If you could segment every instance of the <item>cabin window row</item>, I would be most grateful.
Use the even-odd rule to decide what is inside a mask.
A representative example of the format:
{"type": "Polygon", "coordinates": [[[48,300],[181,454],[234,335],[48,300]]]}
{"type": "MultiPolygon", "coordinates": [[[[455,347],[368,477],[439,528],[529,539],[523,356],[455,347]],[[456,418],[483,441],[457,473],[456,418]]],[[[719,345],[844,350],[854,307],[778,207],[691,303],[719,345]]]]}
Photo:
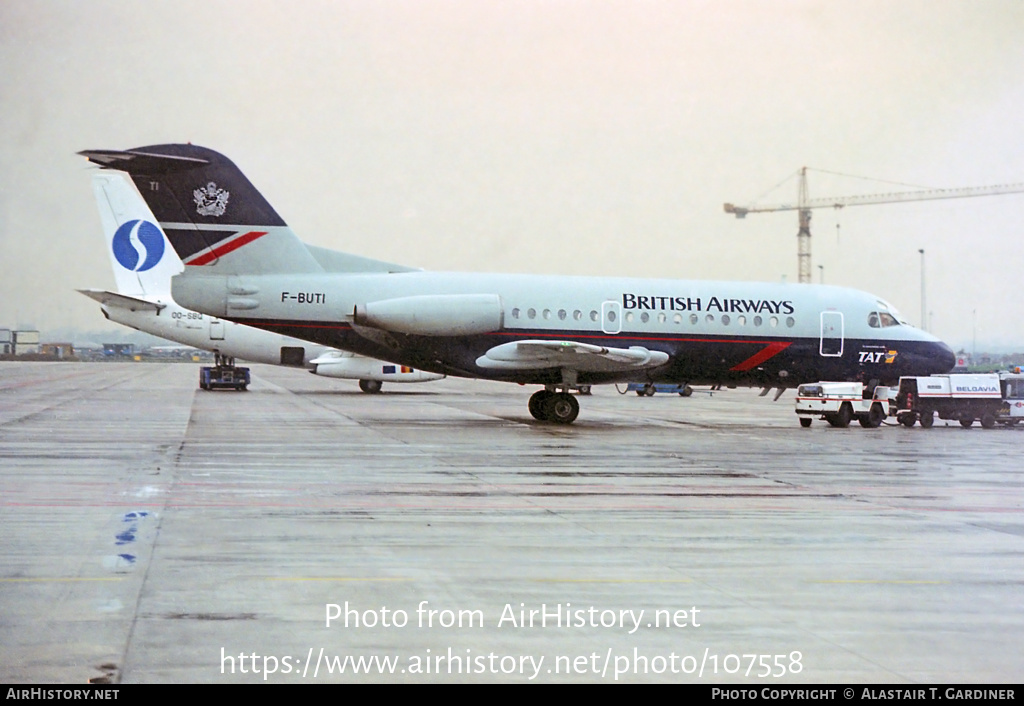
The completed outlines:
{"type": "MultiPolygon", "coordinates": [[[[760,327],[766,325],[771,328],[777,328],[783,321],[786,327],[793,328],[796,322],[794,317],[788,316],[783,320],[776,316],[763,317],[758,314],[748,318],[744,313],[733,317],[725,313],[718,316],[709,313],[704,315],[705,324],[713,324],[717,321],[722,325],[731,325],[760,327]]],[[[539,311],[534,308],[529,308],[524,311],[517,307],[511,310],[512,319],[537,319],[567,321],[571,314],[566,309],[553,310],[547,309],[539,311]]],[[[628,310],[623,316],[624,323],[634,323],[637,319],[644,324],[649,323],[652,317],[649,312],[636,313],[628,310]]],[[[673,324],[682,325],[685,319],[691,325],[697,325],[701,319],[700,315],[693,313],[684,318],[683,314],[676,312],[671,318],[673,324]]],[[[574,310],[571,315],[572,320],[581,322],[584,318],[584,311],[574,310]]],[[[668,315],[664,312],[660,312],[655,317],[660,324],[668,323],[668,315]]],[[[599,322],[599,313],[595,310],[590,310],[588,319],[592,322],[599,322]]],[[[614,321],[615,312],[608,312],[609,321],[614,321]]]]}
{"type": "MultiPolygon", "coordinates": [[[[569,318],[569,312],[563,309],[554,312],[549,309],[544,309],[539,316],[545,320],[550,320],[556,317],[558,320],[565,321],[569,318]]],[[[523,318],[532,319],[538,318],[538,312],[535,308],[530,308],[523,312],[517,307],[511,310],[512,318],[517,319],[523,318]]],[[[575,321],[582,321],[584,317],[584,313],[580,310],[576,310],[572,312],[572,319],[575,321]]],[[[597,311],[591,309],[589,316],[591,321],[596,322],[600,319],[597,311]]]]}

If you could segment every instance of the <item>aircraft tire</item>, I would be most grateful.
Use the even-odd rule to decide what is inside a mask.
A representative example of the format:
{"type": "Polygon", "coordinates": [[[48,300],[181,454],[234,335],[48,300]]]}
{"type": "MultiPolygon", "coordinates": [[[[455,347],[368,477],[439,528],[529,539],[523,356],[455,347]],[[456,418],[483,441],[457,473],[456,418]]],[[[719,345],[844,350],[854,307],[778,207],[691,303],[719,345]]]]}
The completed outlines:
{"type": "Polygon", "coordinates": [[[545,404],[550,396],[555,394],[545,389],[532,394],[528,402],[528,408],[531,415],[539,421],[548,421],[545,404]]]}
{"type": "Polygon", "coordinates": [[[553,393],[544,400],[543,407],[546,419],[560,424],[570,424],[575,421],[579,413],[579,404],[575,397],[566,393],[553,393]]]}
{"type": "Polygon", "coordinates": [[[644,395],[650,397],[655,395],[656,391],[653,385],[647,385],[643,390],[644,395]]]}
{"type": "Polygon", "coordinates": [[[801,417],[799,420],[801,426],[808,429],[812,424],[812,419],[809,417],[801,417]]]}
{"type": "Polygon", "coordinates": [[[375,380],[363,380],[362,378],[359,382],[359,387],[364,393],[371,394],[376,394],[381,392],[383,382],[375,380]]]}
{"type": "Polygon", "coordinates": [[[693,392],[693,388],[688,385],[684,385],[683,389],[679,394],[683,397],[688,397],[692,396],[693,392]]]}
{"type": "Polygon", "coordinates": [[[930,411],[921,413],[920,421],[920,425],[924,428],[931,428],[934,423],[934,413],[930,411]]]}

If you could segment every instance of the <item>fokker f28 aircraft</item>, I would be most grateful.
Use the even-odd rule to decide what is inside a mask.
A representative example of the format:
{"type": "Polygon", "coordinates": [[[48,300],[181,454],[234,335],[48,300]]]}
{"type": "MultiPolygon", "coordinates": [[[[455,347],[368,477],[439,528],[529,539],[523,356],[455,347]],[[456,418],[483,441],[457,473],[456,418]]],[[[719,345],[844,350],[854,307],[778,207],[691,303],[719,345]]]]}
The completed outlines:
{"type": "Polygon", "coordinates": [[[892,382],[900,376],[947,372],[954,364],[953,351],[938,339],[905,323],[890,305],[870,293],[822,285],[428,272],[303,245],[286,223],[234,164],[218,152],[192,145],[172,143],[120,151],[91,149],[80,153],[99,166],[129,173],[186,266],[171,286],[176,301],[197,311],[330,346],[443,374],[545,386],[530,398],[529,410],[536,419],[571,424],[580,408],[568,389],[576,385],[634,382],[742,385],[784,389],[808,380],[854,380],[892,382]]]}
{"type": "Polygon", "coordinates": [[[219,364],[237,357],[250,361],[306,368],[320,376],[357,380],[363,392],[379,392],[383,382],[419,382],[439,379],[444,376],[366,357],[235,323],[186,309],[178,305],[171,296],[171,278],[185,268],[173,250],[166,247],[166,240],[150,210],[134,185],[120,173],[103,172],[93,175],[93,187],[118,291],[84,289],[79,291],[100,303],[104,315],[117,323],[197,348],[215,352],[219,364]]]}

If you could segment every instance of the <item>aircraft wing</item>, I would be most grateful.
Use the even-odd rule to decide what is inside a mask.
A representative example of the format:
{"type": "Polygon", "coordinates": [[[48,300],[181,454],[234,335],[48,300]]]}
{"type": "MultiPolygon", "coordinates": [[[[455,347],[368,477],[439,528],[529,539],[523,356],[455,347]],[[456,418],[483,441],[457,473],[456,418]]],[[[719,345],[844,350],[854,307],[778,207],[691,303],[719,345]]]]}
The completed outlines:
{"type": "Polygon", "coordinates": [[[530,339],[503,344],[492,348],[475,361],[481,368],[513,370],[535,370],[551,368],[560,368],[583,372],[614,372],[636,370],[659,366],[668,361],[669,355],[661,351],[652,351],[640,346],[633,346],[627,349],[606,347],[566,340],[536,340],[530,339]]]}
{"type": "Polygon", "coordinates": [[[145,310],[158,311],[165,308],[165,304],[158,303],[104,290],[88,289],[78,289],[79,292],[95,300],[103,305],[114,306],[135,311],[145,310]]]}

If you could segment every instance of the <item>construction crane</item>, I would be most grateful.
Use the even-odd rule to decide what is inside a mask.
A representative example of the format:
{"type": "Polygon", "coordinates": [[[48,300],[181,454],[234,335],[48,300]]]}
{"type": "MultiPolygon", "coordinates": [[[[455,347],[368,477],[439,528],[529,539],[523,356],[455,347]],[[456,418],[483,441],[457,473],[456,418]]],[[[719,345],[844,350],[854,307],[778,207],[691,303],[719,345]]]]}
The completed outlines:
{"type": "Polygon", "coordinates": [[[786,211],[798,210],[798,282],[805,283],[811,282],[811,264],[810,231],[811,209],[829,207],[838,209],[848,206],[852,206],[997,195],[1024,192],[1024,184],[1018,183],[1014,184],[948,189],[935,189],[840,197],[809,198],[807,179],[807,167],[802,167],[800,172],[797,204],[755,205],[741,207],[728,203],[724,204],[724,211],[742,219],[751,213],[786,211]]]}

